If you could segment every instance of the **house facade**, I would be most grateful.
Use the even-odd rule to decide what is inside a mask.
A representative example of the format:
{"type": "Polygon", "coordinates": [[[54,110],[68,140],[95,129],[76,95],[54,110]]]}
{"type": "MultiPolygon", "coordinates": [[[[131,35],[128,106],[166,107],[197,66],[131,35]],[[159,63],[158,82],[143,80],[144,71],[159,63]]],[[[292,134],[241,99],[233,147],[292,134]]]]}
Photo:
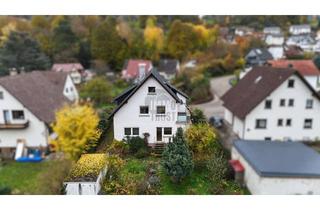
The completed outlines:
{"type": "Polygon", "coordinates": [[[281,28],[276,26],[271,26],[273,27],[266,27],[263,29],[263,33],[267,35],[268,34],[281,34],[281,28]]]}
{"type": "Polygon", "coordinates": [[[265,41],[268,46],[274,46],[274,45],[278,46],[282,46],[284,43],[285,39],[283,35],[279,34],[268,34],[267,36],[266,34],[265,41]]]}
{"type": "Polygon", "coordinates": [[[138,136],[143,137],[147,136],[148,145],[153,146],[158,143],[167,143],[171,141],[173,136],[179,127],[184,128],[189,124],[190,113],[187,106],[187,96],[169,84],[154,69],[145,76],[145,78],[116,98],[117,107],[109,117],[113,117],[114,139],[118,140],[122,140],[126,138],[126,136],[138,136]]]}
{"type": "Polygon", "coordinates": [[[268,61],[268,64],[276,68],[292,68],[297,70],[305,79],[316,91],[320,91],[320,72],[319,70],[314,63],[313,60],[288,60],[284,59],[282,60],[272,60],[268,61]]]}
{"type": "Polygon", "coordinates": [[[260,48],[254,48],[253,50],[252,48],[246,56],[245,55],[246,65],[251,66],[256,66],[256,65],[260,66],[265,64],[268,60],[272,60],[273,58],[272,54],[266,49],[260,48]]]}
{"type": "Polygon", "coordinates": [[[72,102],[78,99],[78,94],[71,78],[67,74],[52,72],[36,72],[27,73],[13,76],[9,76],[0,78],[0,156],[7,157],[11,157],[15,151],[16,147],[18,141],[22,141],[27,148],[43,148],[48,146],[49,126],[54,120],[55,116],[55,111],[60,108],[63,104],[72,102]]]}
{"type": "Polygon", "coordinates": [[[84,72],[85,69],[84,68],[80,63],[56,63],[52,66],[52,70],[56,72],[61,72],[68,73],[72,79],[74,83],[75,84],[79,84],[81,83],[83,79],[82,76],[84,72]]]}
{"type": "Polygon", "coordinates": [[[290,34],[295,35],[306,34],[310,34],[311,32],[311,26],[306,24],[301,24],[303,25],[294,25],[290,26],[289,30],[290,34]]]}
{"type": "Polygon", "coordinates": [[[148,60],[130,59],[125,62],[123,69],[121,73],[122,74],[121,77],[126,80],[129,81],[134,81],[135,83],[142,79],[148,72],[150,72],[153,67],[152,62],[148,60]]]}
{"type": "Polygon", "coordinates": [[[320,138],[319,130],[320,128],[320,120],[318,117],[320,105],[319,95],[315,91],[298,71],[291,68],[284,69],[268,67],[256,67],[240,80],[238,84],[228,91],[222,98],[225,109],[225,119],[230,125],[239,138],[250,140],[274,140],[313,141],[320,138]]]}

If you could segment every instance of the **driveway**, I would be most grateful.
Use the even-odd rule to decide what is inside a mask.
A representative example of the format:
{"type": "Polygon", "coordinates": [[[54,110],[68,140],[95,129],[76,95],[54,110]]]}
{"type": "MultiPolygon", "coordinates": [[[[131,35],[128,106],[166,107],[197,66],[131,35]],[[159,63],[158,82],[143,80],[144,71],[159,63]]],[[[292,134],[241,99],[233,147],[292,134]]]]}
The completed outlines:
{"type": "MultiPolygon", "coordinates": [[[[201,109],[207,118],[208,119],[212,116],[218,116],[222,118],[224,117],[224,109],[222,105],[223,103],[220,98],[231,88],[231,85],[229,84],[229,80],[235,77],[233,75],[229,75],[227,76],[217,77],[213,78],[210,80],[211,92],[214,96],[213,100],[207,103],[199,104],[195,105],[191,105],[191,108],[197,108],[201,109]]],[[[229,150],[231,149],[232,144],[233,140],[237,138],[236,134],[234,134],[229,124],[225,122],[222,128],[218,129],[219,134],[221,138],[221,142],[224,147],[229,150]]]]}
{"type": "Polygon", "coordinates": [[[232,75],[227,75],[229,76],[224,76],[212,78],[210,81],[211,92],[214,96],[214,99],[211,101],[206,103],[194,105],[191,105],[191,108],[198,108],[202,110],[208,119],[212,116],[216,116],[223,117],[224,115],[224,110],[222,106],[222,102],[220,99],[221,96],[231,88],[231,85],[229,84],[229,80],[235,76],[232,75]]]}

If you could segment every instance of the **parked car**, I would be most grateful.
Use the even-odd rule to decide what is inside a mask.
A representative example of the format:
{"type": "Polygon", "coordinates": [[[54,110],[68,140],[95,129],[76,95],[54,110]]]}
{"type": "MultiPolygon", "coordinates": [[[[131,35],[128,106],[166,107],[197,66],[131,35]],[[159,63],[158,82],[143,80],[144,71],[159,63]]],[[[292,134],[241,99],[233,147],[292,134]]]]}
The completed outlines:
{"type": "Polygon", "coordinates": [[[223,121],[221,117],[215,116],[213,116],[209,118],[209,123],[216,128],[221,128],[223,124],[223,121]]]}

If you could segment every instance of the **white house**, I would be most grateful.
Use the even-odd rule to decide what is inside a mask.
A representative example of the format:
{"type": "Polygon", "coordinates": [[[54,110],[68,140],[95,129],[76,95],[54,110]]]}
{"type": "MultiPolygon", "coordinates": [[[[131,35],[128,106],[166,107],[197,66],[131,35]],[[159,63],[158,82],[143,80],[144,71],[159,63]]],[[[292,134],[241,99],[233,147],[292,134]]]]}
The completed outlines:
{"type": "Polygon", "coordinates": [[[161,75],[153,69],[146,75],[144,79],[123,93],[115,99],[117,106],[110,116],[110,118],[113,117],[114,139],[121,140],[128,136],[139,136],[141,137],[148,136],[148,143],[151,147],[158,143],[168,143],[179,127],[184,128],[189,124],[189,119],[190,113],[187,106],[187,96],[164,80],[161,75]]]}
{"type": "Polygon", "coordinates": [[[317,92],[320,91],[320,72],[319,70],[314,63],[313,60],[289,60],[284,59],[280,60],[269,60],[267,63],[273,67],[278,68],[292,68],[298,71],[305,79],[317,92]]]}
{"type": "Polygon", "coordinates": [[[284,43],[285,39],[283,35],[281,34],[268,34],[267,36],[266,34],[265,41],[268,46],[282,46],[284,43]]]}
{"type": "Polygon", "coordinates": [[[284,58],[285,54],[284,51],[284,47],[281,45],[277,46],[272,46],[268,47],[268,50],[269,52],[275,60],[284,58]]]}
{"type": "Polygon", "coordinates": [[[237,85],[230,89],[222,98],[225,109],[225,119],[230,125],[239,138],[250,140],[291,140],[295,141],[304,140],[313,141],[320,138],[320,118],[318,117],[320,106],[320,97],[317,93],[306,80],[298,71],[291,68],[284,69],[265,66],[266,67],[255,67],[240,80],[237,85]]]}
{"type": "Polygon", "coordinates": [[[240,36],[252,35],[254,31],[254,29],[249,27],[243,26],[238,26],[240,27],[236,27],[234,33],[235,35],[240,36]]]}
{"type": "Polygon", "coordinates": [[[316,42],[314,38],[307,34],[308,35],[303,35],[304,34],[300,35],[294,35],[289,37],[286,42],[286,45],[291,46],[289,45],[294,45],[298,46],[303,49],[303,50],[308,52],[313,51],[313,49],[316,44],[316,42]]]}
{"type": "Polygon", "coordinates": [[[310,34],[311,32],[311,26],[306,24],[301,24],[303,25],[294,25],[290,26],[289,30],[290,34],[295,35],[306,34],[310,34]]]}
{"type": "Polygon", "coordinates": [[[169,81],[175,78],[175,77],[178,73],[180,70],[180,64],[178,60],[174,59],[161,59],[157,68],[158,71],[160,75],[164,77],[165,79],[169,81]]]}
{"type": "Polygon", "coordinates": [[[263,33],[267,35],[268,34],[281,34],[281,28],[276,26],[271,26],[273,27],[266,27],[263,29],[263,33]]]}
{"type": "Polygon", "coordinates": [[[59,109],[64,103],[69,103],[78,99],[78,93],[69,75],[64,73],[35,71],[30,73],[21,74],[13,76],[8,76],[0,78],[0,156],[11,157],[15,151],[17,143],[17,141],[23,141],[26,147],[33,148],[45,147],[48,146],[49,125],[55,120],[55,110],[59,109]]]}
{"type": "Polygon", "coordinates": [[[236,177],[240,177],[243,180],[238,180],[246,185],[251,194],[280,195],[287,195],[302,194],[307,195],[316,194],[320,194],[320,157],[319,153],[299,142],[259,141],[254,141],[238,140],[234,142],[231,153],[231,163],[241,169],[238,173],[242,173],[236,177]]]}

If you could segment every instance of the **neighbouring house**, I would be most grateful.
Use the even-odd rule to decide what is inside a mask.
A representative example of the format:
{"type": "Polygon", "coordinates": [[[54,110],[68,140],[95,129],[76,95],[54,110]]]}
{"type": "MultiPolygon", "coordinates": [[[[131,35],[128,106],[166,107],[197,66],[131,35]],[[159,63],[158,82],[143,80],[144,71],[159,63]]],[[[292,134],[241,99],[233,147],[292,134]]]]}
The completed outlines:
{"type": "Polygon", "coordinates": [[[255,67],[248,73],[232,88],[222,96],[223,105],[225,109],[224,119],[230,126],[235,134],[241,139],[254,140],[288,140],[297,141],[301,140],[310,141],[314,141],[320,138],[320,121],[319,117],[320,97],[299,71],[292,68],[276,68],[268,66],[262,67],[255,67]]]}
{"type": "Polygon", "coordinates": [[[272,55],[267,49],[259,48],[253,48],[255,49],[251,49],[247,55],[245,57],[247,67],[248,66],[254,66],[258,65],[260,66],[265,64],[268,60],[272,60],[273,59],[272,55]]]}
{"type": "Polygon", "coordinates": [[[271,54],[273,58],[274,60],[275,58],[275,60],[284,58],[284,47],[281,45],[277,46],[272,46],[268,47],[268,50],[271,54]]]}
{"type": "Polygon", "coordinates": [[[13,76],[8,76],[0,78],[0,155],[7,157],[11,157],[15,151],[16,147],[18,141],[22,141],[27,148],[40,148],[48,146],[48,137],[50,134],[50,124],[55,120],[55,111],[62,107],[65,103],[69,103],[78,99],[78,92],[71,78],[68,74],[49,71],[33,71],[33,72],[21,74],[13,76]]]}
{"type": "Polygon", "coordinates": [[[266,27],[263,29],[263,33],[266,35],[271,34],[276,35],[281,34],[281,28],[276,26],[271,26],[273,27],[266,27]]]}
{"type": "Polygon", "coordinates": [[[69,74],[72,79],[75,85],[76,84],[80,84],[82,81],[82,75],[84,71],[84,67],[79,63],[56,63],[52,66],[52,70],[56,72],[64,72],[69,74]]]}
{"type": "Polygon", "coordinates": [[[285,38],[282,34],[267,34],[265,37],[265,41],[268,46],[282,46],[284,44],[285,38]]]}
{"type": "Polygon", "coordinates": [[[167,82],[163,78],[157,71],[153,69],[146,76],[146,77],[120,95],[114,100],[117,106],[111,114],[109,118],[113,118],[114,139],[119,140],[123,140],[127,136],[135,136],[146,137],[149,145],[154,146],[157,144],[169,143],[179,127],[184,128],[190,123],[190,113],[187,106],[187,101],[188,97],[167,82]]]}
{"type": "Polygon", "coordinates": [[[122,78],[128,81],[130,80],[136,82],[137,82],[143,78],[148,72],[150,72],[153,67],[152,62],[148,60],[142,60],[130,59],[125,62],[122,72],[122,78]]]}
{"type": "Polygon", "coordinates": [[[303,25],[294,25],[290,26],[289,30],[290,34],[295,35],[306,34],[310,34],[311,32],[311,26],[306,24],[301,24],[303,25]]]}
{"type": "Polygon", "coordinates": [[[267,63],[273,67],[278,68],[292,68],[298,71],[305,79],[316,91],[320,91],[320,72],[316,65],[314,64],[313,60],[271,60],[267,63]]]}
{"type": "Polygon", "coordinates": [[[188,69],[195,69],[197,66],[197,60],[196,59],[192,59],[187,61],[183,64],[183,68],[188,69]]]}
{"type": "Polygon", "coordinates": [[[311,52],[313,51],[314,46],[316,43],[315,39],[309,35],[308,34],[306,35],[294,35],[289,37],[286,42],[286,45],[295,45],[301,47],[304,51],[311,52]]]}
{"type": "Polygon", "coordinates": [[[284,48],[284,52],[285,56],[287,59],[302,58],[304,54],[304,53],[301,47],[294,45],[285,45],[284,48]]]}
{"type": "Polygon", "coordinates": [[[234,33],[235,35],[239,36],[243,36],[252,35],[254,31],[254,29],[249,27],[243,26],[239,26],[241,27],[236,27],[234,33]]]}
{"type": "Polygon", "coordinates": [[[160,75],[164,77],[167,80],[172,80],[176,75],[179,72],[180,68],[180,64],[178,60],[174,59],[161,59],[159,62],[158,68],[157,69],[160,75]]]}
{"type": "Polygon", "coordinates": [[[259,141],[238,140],[234,142],[231,154],[231,165],[235,166],[236,176],[240,182],[242,181],[247,187],[251,194],[288,195],[305,194],[303,195],[320,194],[320,157],[319,153],[300,142],[259,141]]]}

